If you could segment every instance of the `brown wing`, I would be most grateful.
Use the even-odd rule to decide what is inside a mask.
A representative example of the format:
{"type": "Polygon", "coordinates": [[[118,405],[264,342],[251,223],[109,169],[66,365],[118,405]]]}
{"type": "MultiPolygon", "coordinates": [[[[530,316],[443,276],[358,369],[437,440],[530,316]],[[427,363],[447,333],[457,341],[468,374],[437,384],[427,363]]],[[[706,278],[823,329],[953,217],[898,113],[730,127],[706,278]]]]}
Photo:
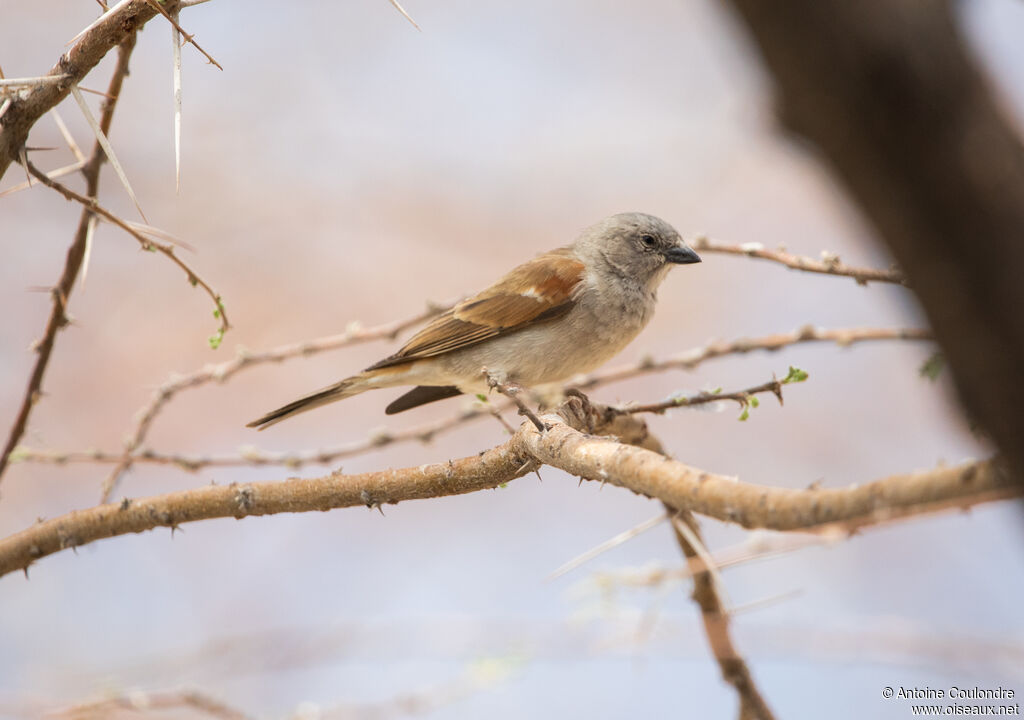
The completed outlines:
{"type": "Polygon", "coordinates": [[[476,344],[486,339],[505,334],[561,315],[570,310],[573,304],[573,292],[582,279],[584,267],[566,247],[540,256],[514,269],[490,288],[466,300],[434,320],[415,335],[395,354],[371,366],[368,370],[391,366],[421,358],[431,357],[476,344]]]}

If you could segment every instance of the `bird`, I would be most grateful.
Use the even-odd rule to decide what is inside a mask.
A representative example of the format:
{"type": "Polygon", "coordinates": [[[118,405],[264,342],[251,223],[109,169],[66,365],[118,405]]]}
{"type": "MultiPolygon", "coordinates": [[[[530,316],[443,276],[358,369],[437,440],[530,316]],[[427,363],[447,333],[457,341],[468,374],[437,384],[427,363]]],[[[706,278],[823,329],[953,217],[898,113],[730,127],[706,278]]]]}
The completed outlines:
{"type": "Polygon", "coordinates": [[[247,424],[261,430],[293,416],[369,390],[413,385],[412,389],[389,404],[384,412],[389,415],[457,395],[486,393],[495,381],[515,387],[534,387],[564,381],[580,373],[589,372],[613,357],[634,339],[652,317],[660,284],[674,265],[702,262],[671,225],[656,216],[637,212],[615,214],[583,230],[572,244],[544,253],[514,268],[490,287],[462,301],[427,324],[398,351],[358,373],[280,407],[247,424]]]}

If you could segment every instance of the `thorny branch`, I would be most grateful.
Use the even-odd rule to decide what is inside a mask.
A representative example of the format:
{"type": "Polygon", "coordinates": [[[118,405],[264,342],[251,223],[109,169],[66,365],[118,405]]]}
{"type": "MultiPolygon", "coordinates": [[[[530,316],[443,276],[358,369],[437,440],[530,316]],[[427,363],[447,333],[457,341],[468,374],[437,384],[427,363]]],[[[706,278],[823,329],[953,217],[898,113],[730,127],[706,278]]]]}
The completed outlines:
{"type": "Polygon", "coordinates": [[[548,414],[540,418],[548,427],[542,434],[527,422],[507,442],[477,455],[441,463],[351,475],[336,473],[317,478],[292,478],[287,481],[205,486],[158,496],[96,506],[39,523],[19,533],[0,540],[0,575],[28,566],[46,555],[104,538],[206,519],[331,509],[359,505],[373,507],[407,500],[446,496],[496,487],[532,471],[540,462],[583,478],[610,483],[664,502],[677,509],[696,512],[749,528],[803,530],[839,527],[849,531],[905,516],[1019,496],[1024,490],[997,462],[990,460],[914,474],[894,476],[856,487],[799,490],[753,485],[697,469],[647,450],[582,433],[576,427],[614,432],[619,438],[628,433],[646,434],[646,426],[633,416],[616,416],[611,424],[598,424],[609,409],[595,405],[587,416],[575,410],[578,400],[562,405],[565,416],[548,414]]]}
{"type": "MultiPolygon", "coordinates": [[[[93,214],[87,206],[82,212],[74,239],[68,250],[64,268],[56,285],[51,291],[53,304],[42,339],[35,346],[37,357],[19,410],[0,457],[0,480],[9,462],[10,455],[24,434],[32,408],[42,393],[42,382],[54,345],[57,332],[68,324],[66,310],[68,301],[85,257],[89,227],[93,214]]],[[[131,32],[119,47],[117,60],[102,107],[99,125],[104,134],[108,133],[123,82],[128,70],[128,62],[135,45],[136,36],[131,32]]],[[[105,155],[98,140],[94,145],[91,155],[82,168],[87,187],[86,192],[88,199],[94,199],[98,193],[100,172],[105,155]]]]}
{"type": "Polygon", "coordinates": [[[770,381],[738,391],[728,392],[715,391],[711,392],[703,392],[693,395],[678,395],[658,403],[644,404],[631,404],[615,410],[622,414],[656,413],[660,414],[673,408],[688,407],[728,400],[737,402],[743,411],[740,420],[747,420],[748,408],[757,406],[758,402],[756,396],[763,393],[771,393],[776,397],[780,405],[783,404],[782,386],[794,382],[803,382],[807,377],[807,373],[791,366],[788,375],[780,381],[776,376],[770,381]]]}
{"type": "MultiPolygon", "coordinates": [[[[774,720],[775,716],[760,693],[748,665],[736,648],[729,630],[730,616],[712,578],[711,572],[707,569],[694,575],[692,597],[700,609],[703,624],[710,648],[719,666],[723,679],[735,688],[740,701],[739,719],[744,720],[774,720]]],[[[697,550],[678,526],[674,526],[674,535],[687,560],[699,559],[697,550]]],[[[677,520],[700,540],[699,524],[690,512],[676,512],[677,520]]]]}
{"type": "Polygon", "coordinates": [[[85,197],[73,191],[62,184],[50,178],[27,160],[27,169],[39,182],[62,194],[66,199],[80,203],[90,212],[102,217],[126,232],[138,241],[143,250],[159,252],[184,271],[188,281],[191,285],[200,287],[209,295],[215,306],[214,314],[220,324],[218,333],[221,337],[230,327],[225,308],[220,295],[175,253],[174,245],[155,240],[138,231],[128,223],[99,205],[94,197],[85,197]]]}
{"type": "Polygon", "coordinates": [[[791,254],[781,247],[774,250],[766,249],[759,243],[731,244],[721,243],[701,236],[693,242],[693,249],[705,252],[740,255],[773,261],[793,269],[814,273],[851,277],[860,285],[865,285],[871,282],[885,282],[906,285],[906,280],[903,274],[896,269],[882,270],[871,268],[863,268],[844,265],[836,255],[826,252],[822,252],[822,259],[818,260],[808,257],[791,254]]]}
{"type": "Polygon", "coordinates": [[[744,354],[755,351],[777,351],[792,345],[817,342],[831,342],[843,347],[867,341],[905,340],[928,341],[933,340],[930,330],[907,328],[853,328],[821,329],[808,325],[796,331],[752,338],[743,338],[731,341],[714,341],[660,361],[648,358],[637,364],[608,369],[575,378],[571,383],[575,388],[588,389],[610,382],[614,382],[668,369],[692,370],[709,360],[729,355],[744,354]]]}
{"type": "MultiPolygon", "coordinates": [[[[718,575],[718,567],[704,546],[698,522],[691,512],[663,501],[666,514],[671,520],[676,539],[693,573],[693,600],[698,604],[711,651],[719,665],[723,679],[734,687],[740,701],[740,720],[774,720],[774,716],[755,683],[750,669],[733,642],[729,627],[730,616],[715,580],[718,575]]],[[[608,429],[619,432],[624,442],[665,459],[669,459],[659,439],[645,430],[645,425],[634,418],[618,416],[608,429]]],[[[601,413],[601,408],[589,407],[581,398],[581,402],[566,404],[567,417],[586,415],[585,422],[593,422],[593,415],[601,413]]]]}
{"type": "MultiPolygon", "coordinates": [[[[323,337],[310,341],[283,345],[263,352],[255,352],[239,349],[234,359],[220,363],[207,365],[198,371],[182,376],[173,376],[157,389],[149,402],[137,415],[136,424],[115,467],[104,482],[101,502],[108,502],[121,477],[144,453],[137,453],[157,416],[176,394],[187,389],[199,387],[213,381],[224,382],[249,367],[272,362],[282,362],[291,358],[310,355],[378,339],[393,339],[401,332],[447,310],[454,302],[441,305],[429,304],[424,311],[405,320],[364,328],[352,322],[343,333],[323,337]]],[[[313,454],[315,458],[326,457],[326,462],[401,440],[412,439],[429,440],[437,432],[426,428],[419,431],[395,434],[395,440],[382,440],[375,437],[360,446],[313,454]]],[[[263,461],[253,462],[240,458],[241,462],[205,463],[201,461],[174,462],[194,470],[209,464],[277,464],[263,461]]],[[[282,465],[293,467],[316,460],[297,461],[291,456],[283,459],[282,465]]]]}
{"type": "MultiPolygon", "coordinates": [[[[19,157],[33,125],[48,111],[67,97],[73,84],[77,84],[114,48],[120,45],[158,13],[146,0],[130,0],[105,16],[83,33],[46,75],[57,78],[53,82],[37,83],[19,93],[4,113],[0,127],[0,179],[5,174],[11,162],[19,157]]],[[[169,0],[163,5],[169,11],[178,5],[176,0],[169,0]]]]}
{"type": "MultiPolygon", "coordinates": [[[[222,382],[251,365],[284,360],[371,340],[393,338],[406,329],[436,314],[441,308],[431,307],[420,315],[398,322],[363,329],[354,324],[344,333],[304,343],[286,345],[259,353],[240,350],[236,359],[206,366],[193,374],[172,377],[156,390],[148,405],[141,410],[125,450],[120,452],[96,450],[53,452],[20,447],[12,455],[11,461],[59,464],[80,463],[116,464],[118,468],[109,476],[119,478],[134,463],[174,465],[192,473],[206,467],[255,466],[277,465],[292,469],[311,464],[328,464],[398,443],[417,441],[426,443],[443,434],[490,413],[507,409],[509,404],[494,408],[479,406],[470,407],[447,419],[401,431],[382,430],[361,441],[337,447],[299,452],[274,452],[248,447],[236,455],[196,456],[161,452],[141,447],[155,418],[178,392],[214,381],[222,382]]],[[[672,369],[692,369],[707,360],[759,350],[777,351],[789,345],[807,342],[832,342],[844,346],[862,342],[900,339],[911,340],[929,340],[927,331],[911,329],[856,328],[823,330],[808,327],[797,332],[711,343],[663,360],[646,359],[631,365],[614,368],[574,379],[573,387],[594,388],[644,374],[672,369]]],[[[722,394],[703,393],[674,401],[672,407],[682,407],[727,399],[740,400],[740,393],[722,394]]],[[[652,404],[645,411],[658,412],[659,408],[652,404]]],[[[742,391],[749,395],[756,387],[742,391]]],[[[105,494],[103,502],[109,501],[111,495],[105,494]]]]}

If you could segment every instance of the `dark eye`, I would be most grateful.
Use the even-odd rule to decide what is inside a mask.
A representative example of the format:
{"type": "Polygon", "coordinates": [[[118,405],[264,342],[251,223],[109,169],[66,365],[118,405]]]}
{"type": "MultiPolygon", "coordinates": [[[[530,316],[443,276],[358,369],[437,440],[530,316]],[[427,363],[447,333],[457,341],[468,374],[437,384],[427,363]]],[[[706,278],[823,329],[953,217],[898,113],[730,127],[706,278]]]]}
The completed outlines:
{"type": "Polygon", "coordinates": [[[643,234],[640,238],[643,245],[648,248],[652,248],[656,246],[656,241],[655,237],[649,234],[643,234]]]}

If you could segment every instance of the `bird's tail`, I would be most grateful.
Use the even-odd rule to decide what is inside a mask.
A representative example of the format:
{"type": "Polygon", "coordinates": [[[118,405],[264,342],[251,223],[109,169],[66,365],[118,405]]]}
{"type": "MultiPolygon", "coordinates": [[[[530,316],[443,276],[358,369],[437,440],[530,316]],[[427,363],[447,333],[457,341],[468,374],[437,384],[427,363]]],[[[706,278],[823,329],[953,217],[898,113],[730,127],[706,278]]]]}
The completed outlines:
{"type": "Polygon", "coordinates": [[[289,403],[247,424],[247,427],[254,427],[262,430],[290,417],[357,394],[376,387],[368,373],[360,373],[289,403]]]}

